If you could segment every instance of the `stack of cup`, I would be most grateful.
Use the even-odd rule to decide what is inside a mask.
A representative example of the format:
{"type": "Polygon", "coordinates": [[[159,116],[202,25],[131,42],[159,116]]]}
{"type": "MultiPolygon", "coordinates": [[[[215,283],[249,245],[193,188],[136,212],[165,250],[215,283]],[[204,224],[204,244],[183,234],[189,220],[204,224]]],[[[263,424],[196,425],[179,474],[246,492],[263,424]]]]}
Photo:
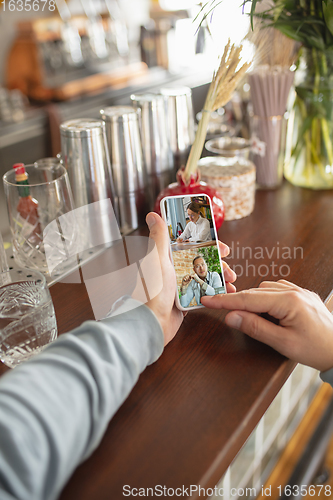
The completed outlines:
{"type": "Polygon", "coordinates": [[[88,118],[86,119],[75,119],[67,121],[61,124],[60,128],[61,140],[62,160],[68,172],[74,198],[76,208],[81,207],[93,202],[109,198],[114,202],[114,193],[111,169],[106,141],[105,128],[103,121],[88,118]]]}
{"type": "Polygon", "coordinates": [[[192,90],[188,87],[176,87],[174,88],[162,88],[160,94],[164,97],[165,101],[167,125],[169,142],[173,158],[173,180],[176,180],[176,174],[179,169],[184,169],[192,145],[195,137],[195,126],[192,99],[192,90]]]}
{"type": "Polygon", "coordinates": [[[163,95],[147,94],[143,95],[132,95],[131,98],[135,109],[140,110],[141,134],[143,153],[147,174],[147,180],[150,197],[150,208],[152,209],[155,200],[161,190],[174,181],[173,170],[173,157],[168,138],[168,133],[165,104],[163,95]]]}
{"type": "Polygon", "coordinates": [[[146,170],[143,155],[139,124],[139,112],[134,109],[130,106],[112,106],[104,108],[100,112],[103,120],[106,126],[106,132],[109,155],[115,186],[115,191],[118,202],[119,212],[120,227],[123,234],[127,234],[144,222],[145,217],[149,209],[149,198],[147,194],[147,185],[146,170]]]}
{"type": "Polygon", "coordinates": [[[119,238],[118,200],[115,194],[105,130],[105,123],[101,120],[88,119],[75,119],[64,122],[60,127],[61,138],[62,160],[68,172],[73,192],[77,224],[79,228],[81,242],[78,247],[83,248],[101,243],[109,243],[119,238]],[[87,216],[88,220],[84,221],[87,216]]]}

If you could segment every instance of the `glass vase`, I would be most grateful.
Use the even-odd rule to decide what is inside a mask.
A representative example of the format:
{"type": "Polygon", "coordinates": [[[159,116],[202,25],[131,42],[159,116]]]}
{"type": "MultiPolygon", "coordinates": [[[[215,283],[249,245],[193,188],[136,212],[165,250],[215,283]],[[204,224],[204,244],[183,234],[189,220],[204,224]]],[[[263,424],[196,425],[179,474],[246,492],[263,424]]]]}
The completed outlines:
{"type": "Polygon", "coordinates": [[[303,187],[315,189],[328,189],[333,188],[333,53],[304,48],[296,80],[294,105],[289,117],[288,126],[284,175],[292,184],[303,187]]]}

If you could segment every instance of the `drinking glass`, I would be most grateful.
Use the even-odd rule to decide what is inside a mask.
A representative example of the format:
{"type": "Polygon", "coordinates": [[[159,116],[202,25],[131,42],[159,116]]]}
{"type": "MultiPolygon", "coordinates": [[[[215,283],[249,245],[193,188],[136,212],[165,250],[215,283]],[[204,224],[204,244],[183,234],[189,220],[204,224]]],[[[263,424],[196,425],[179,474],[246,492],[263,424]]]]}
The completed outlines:
{"type": "Polygon", "coordinates": [[[9,270],[5,251],[1,233],[0,234],[0,273],[7,271],[9,270]]]}
{"type": "Polygon", "coordinates": [[[49,290],[44,275],[37,271],[29,269],[12,269],[1,274],[5,276],[4,283],[0,287],[0,360],[9,367],[13,368],[30,357],[40,352],[43,348],[57,337],[57,326],[54,308],[49,290]]]}
{"type": "Polygon", "coordinates": [[[0,286],[4,284],[7,277],[6,271],[10,270],[9,269],[8,265],[4,246],[1,233],[0,234],[0,286]]]}
{"type": "Polygon", "coordinates": [[[13,252],[15,260],[19,266],[34,269],[48,273],[48,268],[44,245],[45,230],[48,226],[56,229],[54,241],[59,241],[58,236],[60,232],[62,244],[57,247],[62,259],[66,260],[69,250],[75,239],[77,230],[74,225],[71,233],[67,231],[66,236],[62,234],[59,219],[62,215],[72,211],[74,207],[72,195],[67,172],[64,166],[56,160],[45,165],[38,163],[25,166],[28,177],[30,196],[38,202],[38,221],[34,226],[18,213],[19,195],[19,189],[16,183],[14,170],[9,171],[4,175],[3,179],[13,243],[13,252]],[[49,226],[52,221],[58,222],[49,226]]]}

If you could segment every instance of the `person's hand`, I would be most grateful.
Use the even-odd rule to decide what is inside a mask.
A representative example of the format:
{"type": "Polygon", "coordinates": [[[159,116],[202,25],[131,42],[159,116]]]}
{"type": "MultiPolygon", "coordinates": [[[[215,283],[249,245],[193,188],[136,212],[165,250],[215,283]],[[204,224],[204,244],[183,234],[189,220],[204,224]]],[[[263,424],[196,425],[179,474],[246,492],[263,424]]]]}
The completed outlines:
{"type": "MultiPolygon", "coordinates": [[[[223,274],[225,282],[227,293],[232,293],[236,292],[236,288],[232,283],[236,282],[237,277],[236,273],[232,270],[226,262],[222,260],[223,270],[223,274]]],[[[230,252],[230,248],[225,244],[220,241],[218,241],[220,252],[220,254],[222,258],[228,256],[230,252]]]]}
{"type": "MultiPolygon", "coordinates": [[[[169,236],[166,224],[156,213],[152,212],[147,215],[146,220],[150,231],[149,237],[153,239],[156,245],[157,252],[152,251],[146,261],[141,264],[141,271],[146,282],[148,293],[152,290],[151,296],[154,297],[145,304],[155,313],[163,329],[165,346],[175,336],[184,318],[183,312],[176,308],[175,303],[176,278],[175,271],[169,256],[169,236]]],[[[132,295],[133,298],[140,298],[140,286],[135,289],[132,295]]]]}
{"type": "Polygon", "coordinates": [[[225,318],[227,325],[240,330],[255,339],[264,342],[292,360],[308,365],[321,371],[325,371],[333,367],[333,317],[316,293],[301,288],[285,280],[280,280],[276,282],[263,282],[258,289],[252,289],[228,295],[219,295],[212,297],[205,296],[200,299],[207,308],[222,308],[232,310],[225,318]],[[259,313],[267,313],[279,320],[279,326],[257,315],[259,313]]]}
{"type": "Polygon", "coordinates": [[[179,242],[183,242],[183,239],[180,237],[179,236],[176,240],[176,242],[181,243],[179,242]]]}
{"type": "Polygon", "coordinates": [[[192,280],[192,276],[188,274],[189,275],[185,275],[182,280],[182,285],[183,287],[187,287],[191,280],[192,280]]]}
{"type": "Polygon", "coordinates": [[[205,282],[200,278],[199,277],[195,272],[192,276],[192,280],[193,279],[198,283],[201,285],[205,282]]]}

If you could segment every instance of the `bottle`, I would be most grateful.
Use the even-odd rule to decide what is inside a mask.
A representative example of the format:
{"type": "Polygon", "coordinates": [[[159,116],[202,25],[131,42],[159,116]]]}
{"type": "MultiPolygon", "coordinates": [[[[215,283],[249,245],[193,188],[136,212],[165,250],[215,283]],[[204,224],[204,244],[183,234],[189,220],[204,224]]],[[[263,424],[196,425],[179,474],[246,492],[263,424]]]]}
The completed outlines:
{"type": "Polygon", "coordinates": [[[38,210],[38,201],[31,196],[29,187],[28,176],[23,163],[18,163],[13,165],[15,172],[15,181],[18,186],[19,200],[17,207],[18,219],[18,223],[22,229],[21,236],[22,234],[23,239],[28,240],[36,244],[37,240],[42,241],[42,234],[38,210]]]}
{"type": "Polygon", "coordinates": [[[180,222],[178,222],[177,225],[177,237],[179,237],[184,231],[180,222]]]}

